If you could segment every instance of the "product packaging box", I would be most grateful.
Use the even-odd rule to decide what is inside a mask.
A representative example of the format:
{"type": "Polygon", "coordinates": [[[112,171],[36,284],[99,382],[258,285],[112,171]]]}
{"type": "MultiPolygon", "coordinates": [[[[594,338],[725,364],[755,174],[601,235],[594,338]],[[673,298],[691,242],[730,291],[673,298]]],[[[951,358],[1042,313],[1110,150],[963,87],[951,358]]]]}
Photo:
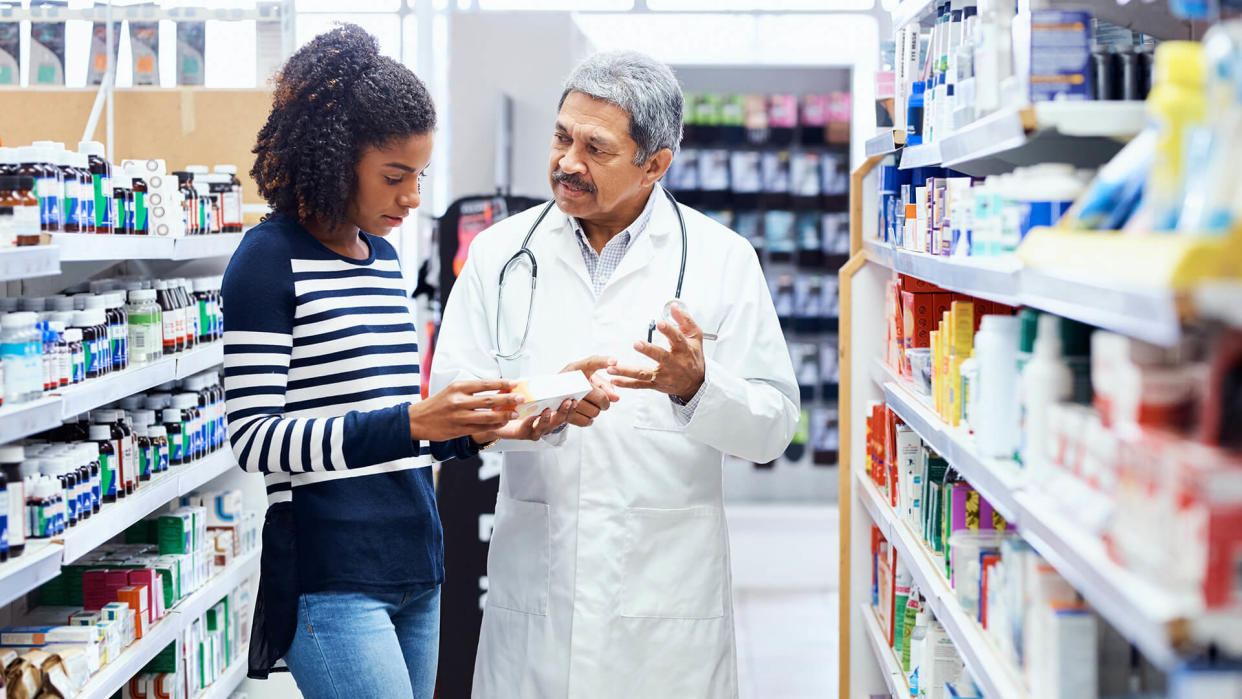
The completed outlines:
{"type": "Polygon", "coordinates": [[[194,515],[189,509],[183,508],[173,513],[162,515],[159,519],[159,551],[161,555],[170,554],[185,554],[193,551],[194,523],[194,515]]]}
{"type": "Polygon", "coordinates": [[[97,611],[82,611],[74,614],[70,617],[69,624],[75,626],[86,626],[93,627],[103,618],[101,612],[97,611]]]}
{"type": "Polygon", "coordinates": [[[97,624],[97,628],[103,635],[103,641],[100,647],[101,664],[105,665],[116,660],[127,645],[125,632],[126,626],[124,621],[105,619],[97,624]]]}
{"type": "Polygon", "coordinates": [[[1093,73],[1091,69],[1092,19],[1089,12],[1060,10],[1032,10],[1030,14],[1030,48],[1029,81],[1031,102],[1059,100],[1080,101],[1089,100],[1093,92],[1093,73]]]}
{"type": "Polygon", "coordinates": [[[541,413],[546,409],[557,410],[565,399],[581,400],[593,389],[590,382],[580,371],[526,378],[518,381],[513,393],[524,395],[526,402],[517,407],[518,416],[523,419],[541,413]]]}
{"type": "Polygon", "coordinates": [[[131,586],[142,586],[148,590],[149,598],[149,609],[148,622],[155,622],[164,616],[163,584],[157,571],[152,568],[141,568],[129,571],[129,582],[131,586]]]}
{"type": "Polygon", "coordinates": [[[118,600],[125,603],[135,612],[135,638],[142,638],[144,629],[153,621],[150,609],[149,588],[143,585],[125,587],[118,591],[118,600]]]}
{"type": "Polygon", "coordinates": [[[86,644],[95,643],[97,639],[97,631],[88,627],[63,625],[61,626],[17,626],[5,628],[0,633],[0,645],[7,646],[38,647],[56,643],[86,644]]]}
{"type": "Polygon", "coordinates": [[[43,650],[59,659],[70,682],[75,690],[80,689],[94,673],[98,672],[101,667],[101,651],[103,647],[102,642],[98,644],[58,645],[46,645],[43,650]]]}

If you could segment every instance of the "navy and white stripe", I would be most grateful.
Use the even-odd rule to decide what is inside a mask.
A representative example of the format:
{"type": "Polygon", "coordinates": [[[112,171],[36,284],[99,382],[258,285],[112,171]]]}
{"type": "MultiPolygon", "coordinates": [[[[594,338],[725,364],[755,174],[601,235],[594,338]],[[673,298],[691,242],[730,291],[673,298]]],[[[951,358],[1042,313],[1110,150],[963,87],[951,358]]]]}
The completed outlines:
{"type": "Polygon", "coordinates": [[[243,470],[264,474],[270,504],[293,503],[298,520],[298,570],[304,592],[328,589],[388,590],[441,579],[440,529],[429,468],[434,461],[473,454],[467,438],[440,444],[412,439],[408,408],[421,398],[418,339],[395,250],[384,239],[362,234],[371,251],[367,260],[350,260],[327,249],[294,220],[276,215],[247,234],[228,266],[222,291],[225,308],[225,388],[231,445],[243,470]],[[390,544],[387,553],[404,557],[404,563],[379,565],[350,554],[342,566],[341,547],[378,551],[390,544]],[[304,539],[313,543],[309,550],[300,544],[304,539]]]}

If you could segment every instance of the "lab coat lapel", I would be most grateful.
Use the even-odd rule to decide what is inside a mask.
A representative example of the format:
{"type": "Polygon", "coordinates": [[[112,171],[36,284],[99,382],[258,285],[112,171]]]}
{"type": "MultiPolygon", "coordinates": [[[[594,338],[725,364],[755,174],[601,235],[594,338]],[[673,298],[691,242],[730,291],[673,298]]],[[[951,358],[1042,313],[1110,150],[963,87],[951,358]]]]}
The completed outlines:
{"type": "Polygon", "coordinates": [[[568,273],[581,281],[588,293],[593,296],[593,286],[590,279],[578,240],[568,216],[558,209],[557,213],[561,220],[560,225],[548,231],[547,236],[548,242],[555,247],[558,264],[567,269],[568,273]]]}
{"type": "MultiPolygon", "coordinates": [[[[671,204],[657,184],[653,195],[657,198],[647,227],[633,242],[605,287],[605,292],[610,287],[637,272],[649,270],[652,260],[659,251],[667,250],[669,241],[676,236],[676,243],[680,243],[680,229],[671,204]]],[[[670,286],[670,298],[675,278],[670,286]]]]}

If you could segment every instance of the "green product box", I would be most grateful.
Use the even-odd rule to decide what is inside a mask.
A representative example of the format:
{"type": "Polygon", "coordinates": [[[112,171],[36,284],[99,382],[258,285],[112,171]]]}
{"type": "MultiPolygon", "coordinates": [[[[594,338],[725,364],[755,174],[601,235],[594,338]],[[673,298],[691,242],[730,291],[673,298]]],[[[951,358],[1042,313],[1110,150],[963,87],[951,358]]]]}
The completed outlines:
{"type": "Polygon", "coordinates": [[[159,551],[160,555],[175,554],[184,554],[192,551],[194,518],[192,512],[181,510],[175,513],[161,516],[158,521],[158,537],[159,551]]]}
{"type": "Polygon", "coordinates": [[[126,544],[159,544],[159,520],[155,518],[141,520],[132,525],[126,530],[124,540],[126,544]]]}
{"type": "Polygon", "coordinates": [[[62,573],[46,583],[39,588],[39,602],[41,606],[68,606],[67,576],[62,568],[62,573]]]}
{"type": "Polygon", "coordinates": [[[177,673],[177,644],[175,641],[167,646],[158,654],[144,667],[143,672],[150,673],[177,673]]]}

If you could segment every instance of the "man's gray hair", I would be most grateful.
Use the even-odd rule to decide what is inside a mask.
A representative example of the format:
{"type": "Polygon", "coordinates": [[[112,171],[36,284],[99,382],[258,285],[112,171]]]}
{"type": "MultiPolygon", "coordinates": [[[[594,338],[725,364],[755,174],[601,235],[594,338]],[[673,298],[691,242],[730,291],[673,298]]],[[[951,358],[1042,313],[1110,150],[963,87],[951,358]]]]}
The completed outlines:
{"type": "Polygon", "coordinates": [[[630,137],[639,145],[634,163],[640,166],[661,149],[668,148],[674,155],[678,152],[683,130],[683,94],[680,86],[669,66],[645,54],[633,51],[607,51],[590,56],[577,66],[566,81],[558,109],[572,91],[615,105],[626,112],[630,119],[630,137]]]}

